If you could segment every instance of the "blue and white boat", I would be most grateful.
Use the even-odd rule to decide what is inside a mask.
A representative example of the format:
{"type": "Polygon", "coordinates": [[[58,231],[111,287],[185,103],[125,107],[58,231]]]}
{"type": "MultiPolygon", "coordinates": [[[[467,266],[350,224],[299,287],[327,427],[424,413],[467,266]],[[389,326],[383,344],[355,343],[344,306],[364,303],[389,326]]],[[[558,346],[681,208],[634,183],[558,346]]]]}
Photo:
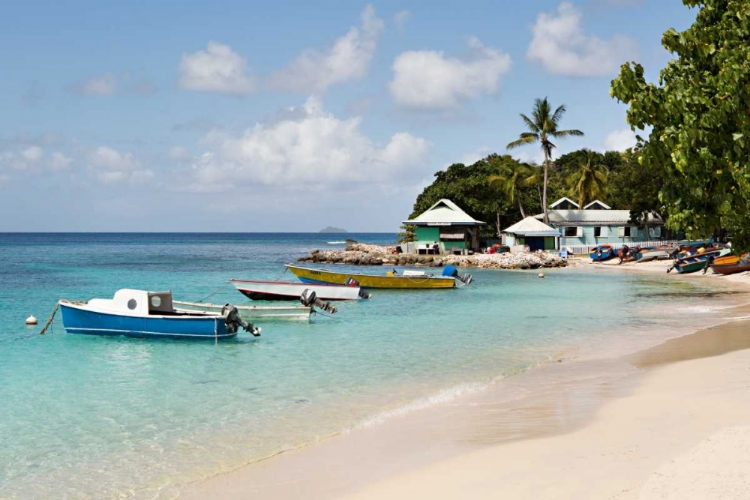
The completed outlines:
{"type": "Polygon", "coordinates": [[[87,302],[59,301],[64,329],[69,333],[97,335],[120,335],[132,337],[185,339],[210,339],[215,340],[233,338],[241,327],[253,335],[258,337],[260,329],[243,320],[235,307],[228,304],[219,312],[173,308],[172,292],[153,292],[130,289],[122,289],[117,291],[112,299],[92,299],[87,302]]]}

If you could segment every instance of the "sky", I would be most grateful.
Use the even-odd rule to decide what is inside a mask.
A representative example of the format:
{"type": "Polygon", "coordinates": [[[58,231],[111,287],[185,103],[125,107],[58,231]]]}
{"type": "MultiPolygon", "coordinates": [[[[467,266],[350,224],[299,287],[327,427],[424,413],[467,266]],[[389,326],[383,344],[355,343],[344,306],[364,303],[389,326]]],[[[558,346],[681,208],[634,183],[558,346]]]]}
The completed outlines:
{"type": "MultiPolygon", "coordinates": [[[[557,155],[584,147],[599,151],[624,149],[634,144],[634,136],[625,122],[626,107],[609,97],[609,85],[623,62],[639,61],[652,81],[671,57],[659,44],[664,30],[688,28],[696,14],[677,0],[478,0],[297,1],[253,2],[232,0],[131,2],[45,1],[6,2],[0,21],[0,231],[152,231],[313,232],[330,225],[353,231],[395,232],[411,212],[416,197],[438,171],[457,161],[470,164],[490,153],[506,154],[505,145],[525,129],[518,114],[530,112],[535,98],[548,97],[553,105],[567,105],[562,127],[581,129],[586,136],[559,142],[557,155]]],[[[510,152],[524,161],[539,161],[542,153],[533,145],[510,152]]]]}

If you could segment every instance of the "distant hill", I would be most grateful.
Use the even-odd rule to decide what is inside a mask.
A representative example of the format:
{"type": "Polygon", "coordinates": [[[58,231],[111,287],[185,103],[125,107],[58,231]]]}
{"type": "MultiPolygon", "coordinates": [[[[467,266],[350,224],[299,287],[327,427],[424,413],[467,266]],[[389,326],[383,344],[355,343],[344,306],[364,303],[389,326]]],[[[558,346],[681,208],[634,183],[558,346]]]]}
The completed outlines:
{"type": "Polygon", "coordinates": [[[329,226],[319,231],[319,233],[347,233],[347,230],[340,228],[329,226]]]}

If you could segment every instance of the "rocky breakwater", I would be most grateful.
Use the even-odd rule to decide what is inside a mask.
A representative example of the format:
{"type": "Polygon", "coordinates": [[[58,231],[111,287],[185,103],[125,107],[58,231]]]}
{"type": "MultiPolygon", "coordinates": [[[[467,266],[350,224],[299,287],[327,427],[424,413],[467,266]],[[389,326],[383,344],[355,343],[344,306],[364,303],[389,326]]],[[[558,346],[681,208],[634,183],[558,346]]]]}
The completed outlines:
{"type": "Polygon", "coordinates": [[[313,250],[309,255],[298,259],[303,262],[345,264],[354,265],[385,265],[439,267],[450,265],[457,267],[474,267],[490,269],[531,269],[561,267],[567,266],[567,261],[552,253],[543,251],[498,254],[450,255],[437,255],[395,254],[395,247],[386,247],[356,243],[348,246],[346,250],[313,250]]]}

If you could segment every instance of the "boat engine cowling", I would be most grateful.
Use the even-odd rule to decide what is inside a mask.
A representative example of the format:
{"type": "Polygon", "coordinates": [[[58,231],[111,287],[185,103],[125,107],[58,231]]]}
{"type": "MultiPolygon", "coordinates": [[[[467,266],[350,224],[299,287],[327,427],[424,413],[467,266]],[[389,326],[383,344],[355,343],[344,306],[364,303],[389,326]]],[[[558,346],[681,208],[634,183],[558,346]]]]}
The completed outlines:
{"type": "Polygon", "coordinates": [[[337,311],[336,307],[329,303],[330,302],[325,302],[318,298],[316,292],[310,289],[304,289],[300,297],[300,301],[304,306],[311,307],[316,307],[326,312],[333,314],[337,311]]]}
{"type": "MultiPolygon", "coordinates": [[[[345,286],[358,287],[360,286],[359,282],[353,278],[349,277],[345,282],[345,286]]],[[[358,294],[360,298],[365,299],[369,299],[371,295],[363,289],[360,288],[360,290],[358,294]]]]}
{"type": "Polygon", "coordinates": [[[234,333],[238,331],[239,327],[241,327],[247,332],[256,337],[260,336],[261,328],[256,328],[253,324],[242,319],[237,308],[232,305],[227,303],[222,309],[222,315],[226,316],[225,324],[229,333],[234,333]]]}
{"type": "Polygon", "coordinates": [[[464,285],[468,285],[472,283],[473,281],[473,276],[470,274],[464,274],[456,276],[456,280],[457,279],[463,283],[464,285]]]}

